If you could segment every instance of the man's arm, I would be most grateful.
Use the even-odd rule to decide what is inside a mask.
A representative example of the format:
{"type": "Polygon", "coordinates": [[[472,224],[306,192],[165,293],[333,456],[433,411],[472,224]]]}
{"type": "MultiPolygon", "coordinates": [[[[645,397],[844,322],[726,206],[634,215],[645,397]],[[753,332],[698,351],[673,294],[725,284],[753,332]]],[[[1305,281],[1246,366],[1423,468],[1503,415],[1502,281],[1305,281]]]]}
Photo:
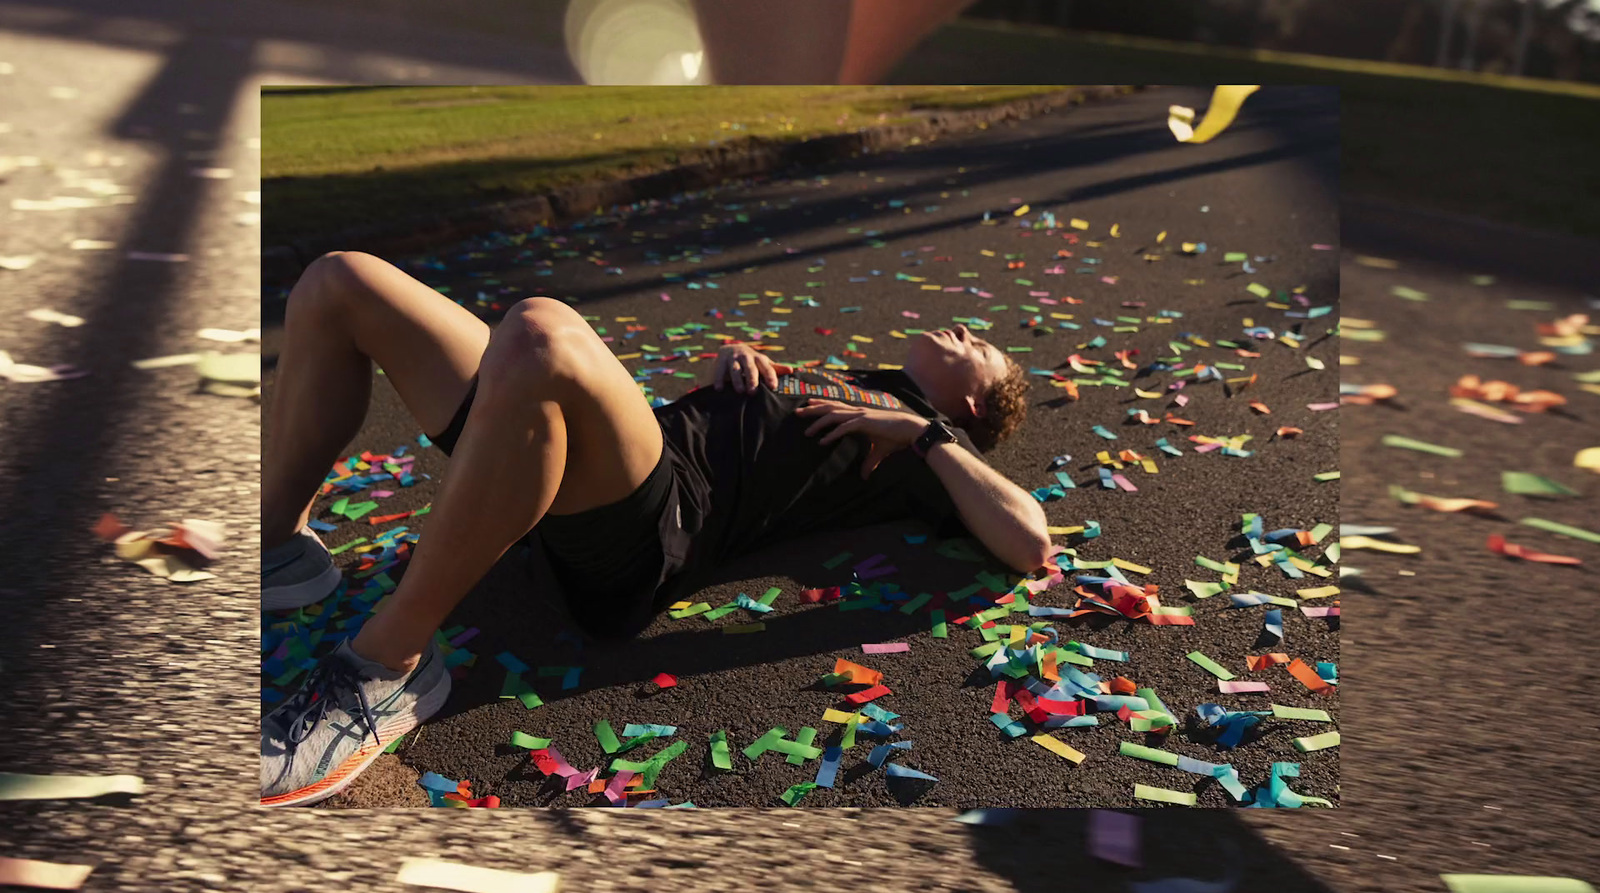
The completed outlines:
{"type": "Polygon", "coordinates": [[[951,497],[965,526],[997,557],[1020,573],[1030,573],[1045,565],[1052,549],[1044,510],[1036,499],[959,444],[944,443],[928,451],[927,461],[951,497]]]}

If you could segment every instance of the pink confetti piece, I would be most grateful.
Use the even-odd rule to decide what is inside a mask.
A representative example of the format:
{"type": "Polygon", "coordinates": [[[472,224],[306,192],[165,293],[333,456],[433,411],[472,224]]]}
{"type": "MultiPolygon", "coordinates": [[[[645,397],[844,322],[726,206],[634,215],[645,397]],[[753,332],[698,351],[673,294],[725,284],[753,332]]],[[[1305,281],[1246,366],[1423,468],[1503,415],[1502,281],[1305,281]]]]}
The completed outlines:
{"type": "Polygon", "coordinates": [[[1302,605],[1300,609],[1306,616],[1311,617],[1325,618],[1330,616],[1335,617],[1340,616],[1340,608],[1337,606],[1329,606],[1315,607],[1302,605]]]}
{"type": "Polygon", "coordinates": [[[1219,690],[1223,693],[1235,694],[1242,693],[1264,693],[1270,690],[1268,684],[1264,682],[1233,680],[1218,680],[1219,690]]]}
{"type": "Polygon", "coordinates": [[[1126,301],[1122,303],[1123,307],[1137,308],[1146,306],[1146,302],[1138,301],[1126,301]]]}
{"type": "Polygon", "coordinates": [[[605,796],[613,805],[617,805],[625,801],[624,787],[635,773],[628,771],[619,771],[608,783],[604,790],[605,796]]]}
{"type": "Polygon", "coordinates": [[[861,647],[864,654],[882,654],[908,652],[910,647],[908,643],[900,642],[898,643],[866,644],[862,644],[861,647]]]}
{"type": "Polygon", "coordinates": [[[1058,305],[1060,303],[1055,299],[1047,297],[1040,297],[1040,304],[1054,305],[1058,305]]]}
{"type": "Polygon", "coordinates": [[[1048,297],[1049,292],[1045,291],[1029,291],[1029,297],[1041,298],[1048,297]]]}
{"type": "Polygon", "coordinates": [[[394,495],[393,491],[382,490],[372,491],[370,495],[375,498],[386,498],[394,495]]]}
{"type": "Polygon", "coordinates": [[[459,647],[479,634],[480,630],[476,626],[459,634],[449,641],[452,647],[459,647]]]}
{"type": "Polygon", "coordinates": [[[1199,453],[1206,453],[1220,448],[1222,444],[1212,443],[1208,443],[1196,446],[1195,451],[1199,453]]]}
{"type": "Polygon", "coordinates": [[[1113,276],[1104,276],[1099,278],[1103,284],[1114,285],[1117,283],[1117,277],[1113,276]]]}
{"type": "Polygon", "coordinates": [[[1138,817],[1130,814],[1099,809],[1090,811],[1088,831],[1088,848],[1091,855],[1102,860],[1134,868],[1142,867],[1139,856],[1140,842],[1140,827],[1138,817]]]}
{"type": "Polygon", "coordinates": [[[988,299],[992,299],[994,296],[993,294],[986,291],[979,290],[976,293],[977,296],[988,299]]]}
{"type": "Polygon", "coordinates": [[[662,292],[659,296],[662,301],[671,301],[671,297],[668,293],[662,292]]]}
{"type": "Polygon", "coordinates": [[[1180,394],[1174,398],[1174,402],[1180,407],[1186,406],[1189,400],[1189,396],[1180,394]]]}
{"type": "Polygon", "coordinates": [[[960,292],[964,291],[964,288],[960,286],[952,286],[950,287],[945,287],[942,291],[946,293],[951,293],[960,292]]]}
{"type": "Polygon", "coordinates": [[[1320,251],[1334,250],[1335,246],[1321,243],[1313,243],[1310,247],[1314,250],[1322,250],[1320,251]]]}
{"type": "Polygon", "coordinates": [[[1331,403],[1321,403],[1307,404],[1307,408],[1312,411],[1324,411],[1336,409],[1341,405],[1336,402],[1331,403]]]}
{"type": "Polygon", "coordinates": [[[1112,479],[1119,487],[1128,492],[1137,492],[1137,487],[1130,482],[1123,474],[1113,474],[1112,479]]]}
{"type": "Polygon", "coordinates": [[[921,314],[911,311],[901,311],[901,315],[906,318],[919,319],[921,314]]]}
{"type": "Polygon", "coordinates": [[[586,772],[578,773],[576,772],[567,776],[567,784],[566,791],[571,791],[586,786],[598,777],[599,767],[595,767],[586,772]]]}

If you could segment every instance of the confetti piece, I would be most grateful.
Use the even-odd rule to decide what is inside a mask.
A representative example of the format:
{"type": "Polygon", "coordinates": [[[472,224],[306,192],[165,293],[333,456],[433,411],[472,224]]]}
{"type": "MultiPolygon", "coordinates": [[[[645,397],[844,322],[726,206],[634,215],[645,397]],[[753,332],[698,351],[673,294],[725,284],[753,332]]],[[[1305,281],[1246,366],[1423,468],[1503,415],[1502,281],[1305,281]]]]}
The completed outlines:
{"type": "Polygon", "coordinates": [[[1296,658],[1288,664],[1287,670],[1299,681],[1314,692],[1320,694],[1330,694],[1335,688],[1320,676],[1299,658],[1296,658]]]}
{"type": "Polygon", "coordinates": [[[1524,525],[1592,543],[1600,543],[1600,534],[1591,531],[1537,518],[1524,518],[1518,522],[1524,525]]]}
{"type": "Polygon", "coordinates": [[[789,787],[779,798],[787,805],[792,807],[796,805],[810,792],[820,786],[814,782],[802,782],[789,787]]]}
{"type": "Polygon", "coordinates": [[[1340,741],[1340,734],[1337,730],[1312,736],[1297,738],[1293,740],[1294,747],[1302,753],[1311,752],[1339,745],[1340,741]]]}
{"type": "Polygon", "coordinates": [[[1231,125],[1246,98],[1258,89],[1260,85],[1217,85],[1205,115],[1198,127],[1193,126],[1195,111],[1186,107],[1174,105],[1169,108],[1168,126],[1178,141],[1193,144],[1201,144],[1209,141],[1231,125]]]}
{"type": "Polygon", "coordinates": [[[1218,683],[1219,691],[1232,694],[1249,693],[1265,693],[1270,691],[1269,685],[1264,682],[1240,681],[1219,680],[1218,683]]]}
{"type": "Polygon", "coordinates": [[[36,775],[0,772],[0,801],[52,799],[69,799],[92,798],[116,794],[137,795],[145,793],[145,785],[140,777],[129,775],[90,776],[64,775],[36,775]]]}
{"type": "Polygon", "coordinates": [[[519,747],[530,750],[541,750],[549,747],[552,739],[546,738],[538,738],[519,731],[513,730],[510,735],[510,744],[515,747],[519,747]]]}
{"type": "Polygon", "coordinates": [[[887,774],[892,778],[923,780],[937,782],[937,778],[922,772],[895,764],[890,764],[887,769],[887,774]]]}
{"type": "Polygon", "coordinates": [[[662,689],[667,688],[674,687],[678,684],[676,677],[663,672],[658,674],[652,678],[652,682],[662,689]]]}
{"type": "Polygon", "coordinates": [[[1539,552],[1507,541],[1499,534],[1491,534],[1486,545],[1491,551],[1507,557],[1542,563],[1569,565],[1581,565],[1582,561],[1577,558],[1539,552]]]}
{"type": "Polygon", "coordinates": [[[471,893],[556,893],[559,887],[559,876],[556,872],[523,873],[499,870],[433,859],[405,858],[396,877],[397,883],[471,893]]]}
{"type": "Polygon", "coordinates": [[[878,654],[908,652],[911,644],[903,642],[898,643],[870,644],[862,644],[861,648],[865,654],[878,654]]]}
{"type": "Polygon", "coordinates": [[[1585,469],[1600,473],[1600,447],[1592,447],[1581,450],[1575,455],[1573,463],[1574,467],[1585,469]]]}
{"type": "Polygon", "coordinates": [[[0,856],[0,886],[13,885],[45,889],[75,890],[80,888],[95,866],[53,863],[41,861],[0,856]]]}
{"type": "Polygon", "coordinates": [[[1325,711],[1312,708],[1297,708],[1283,705],[1271,704],[1270,708],[1274,717],[1280,719],[1301,720],[1327,722],[1332,722],[1331,716],[1325,711]]]}
{"type": "Polygon", "coordinates": [[[1397,435],[1386,435],[1380,440],[1383,445],[1391,447],[1416,451],[1452,458],[1463,456],[1463,451],[1453,448],[1436,445],[1397,435]]]}
{"type": "Polygon", "coordinates": [[[1135,783],[1133,796],[1138,799],[1143,799],[1185,806],[1196,806],[1198,796],[1191,792],[1182,792],[1135,783]]]}
{"type": "Polygon", "coordinates": [[[1196,651],[1186,654],[1187,658],[1222,680],[1231,680],[1235,678],[1231,672],[1200,652],[1196,651]]]}
{"type": "Polygon", "coordinates": [[[1524,472],[1502,471],[1502,484],[1505,491],[1512,494],[1538,497],[1578,496],[1578,492],[1552,479],[1524,472]]]}
{"type": "Polygon", "coordinates": [[[1391,288],[1392,295],[1403,299],[1420,302],[1429,300],[1429,294],[1403,285],[1396,285],[1391,288]]]}
{"type": "Polygon", "coordinates": [[[1081,764],[1085,758],[1084,754],[1048,734],[1032,735],[1032,740],[1048,750],[1076,764],[1081,764]]]}
{"type": "Polygon", "coordinates": [[[1440,878],[1452,893],[1595,893],[1594,887],[1582,880],[1544,876],[1440,874],[1440,878]]]}

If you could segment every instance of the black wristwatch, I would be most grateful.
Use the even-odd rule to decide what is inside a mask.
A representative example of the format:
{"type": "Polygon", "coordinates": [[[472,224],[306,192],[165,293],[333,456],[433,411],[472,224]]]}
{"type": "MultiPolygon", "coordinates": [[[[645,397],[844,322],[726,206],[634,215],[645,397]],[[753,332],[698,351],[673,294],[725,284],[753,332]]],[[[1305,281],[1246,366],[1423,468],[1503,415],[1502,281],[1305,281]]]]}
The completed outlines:
{"type": "Polygon", "coordinates": [[[932,421],[912,445],[912,449],[917,455],[925,460],[929,450],[942,443],[958,443],[958,439],[950,429],[938,421],[932,421]]]}

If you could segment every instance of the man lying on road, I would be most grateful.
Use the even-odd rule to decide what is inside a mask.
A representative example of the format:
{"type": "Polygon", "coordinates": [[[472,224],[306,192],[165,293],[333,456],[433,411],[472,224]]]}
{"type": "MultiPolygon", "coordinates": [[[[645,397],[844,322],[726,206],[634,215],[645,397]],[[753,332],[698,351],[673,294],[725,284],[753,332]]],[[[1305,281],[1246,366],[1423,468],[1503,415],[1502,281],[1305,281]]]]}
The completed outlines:
{"type": "Polygon", "coordinates": [[[315,803],[343,789],[388,746],[442,707],[451,685],[432,637],[452,610],[508,549],[535,531],[564,592],[563,607],[578,627],[599,640],[632,638],[722,562],[809,533],[916,516],[955,533],[971,533],[1004,563],[1024,574],[1044,566],[1051,548],[1041,504],[978,457],[1014,432],[1025,415],[1026,372],[999,349],[959,326],[912,337],[902,370],[841,372],[780,366],[747,344],[726,345],[719,352],[712,383],[653,411],[634,378],[579,313],[561,301],[538,296],[517,303],[493,331],[468,311],[385,261],[356,252],[334,252],[315,260],[291,291],[264,462],[262,610],[294,610],[334,593],[342,575],[306,521],[327,471],[361,429],[370,397],[373,362],[385,372],[418,424],[453,461],[404,576],[382,609],[318,663],[298,692],[262,720],[262,805],[315,803]]]}

